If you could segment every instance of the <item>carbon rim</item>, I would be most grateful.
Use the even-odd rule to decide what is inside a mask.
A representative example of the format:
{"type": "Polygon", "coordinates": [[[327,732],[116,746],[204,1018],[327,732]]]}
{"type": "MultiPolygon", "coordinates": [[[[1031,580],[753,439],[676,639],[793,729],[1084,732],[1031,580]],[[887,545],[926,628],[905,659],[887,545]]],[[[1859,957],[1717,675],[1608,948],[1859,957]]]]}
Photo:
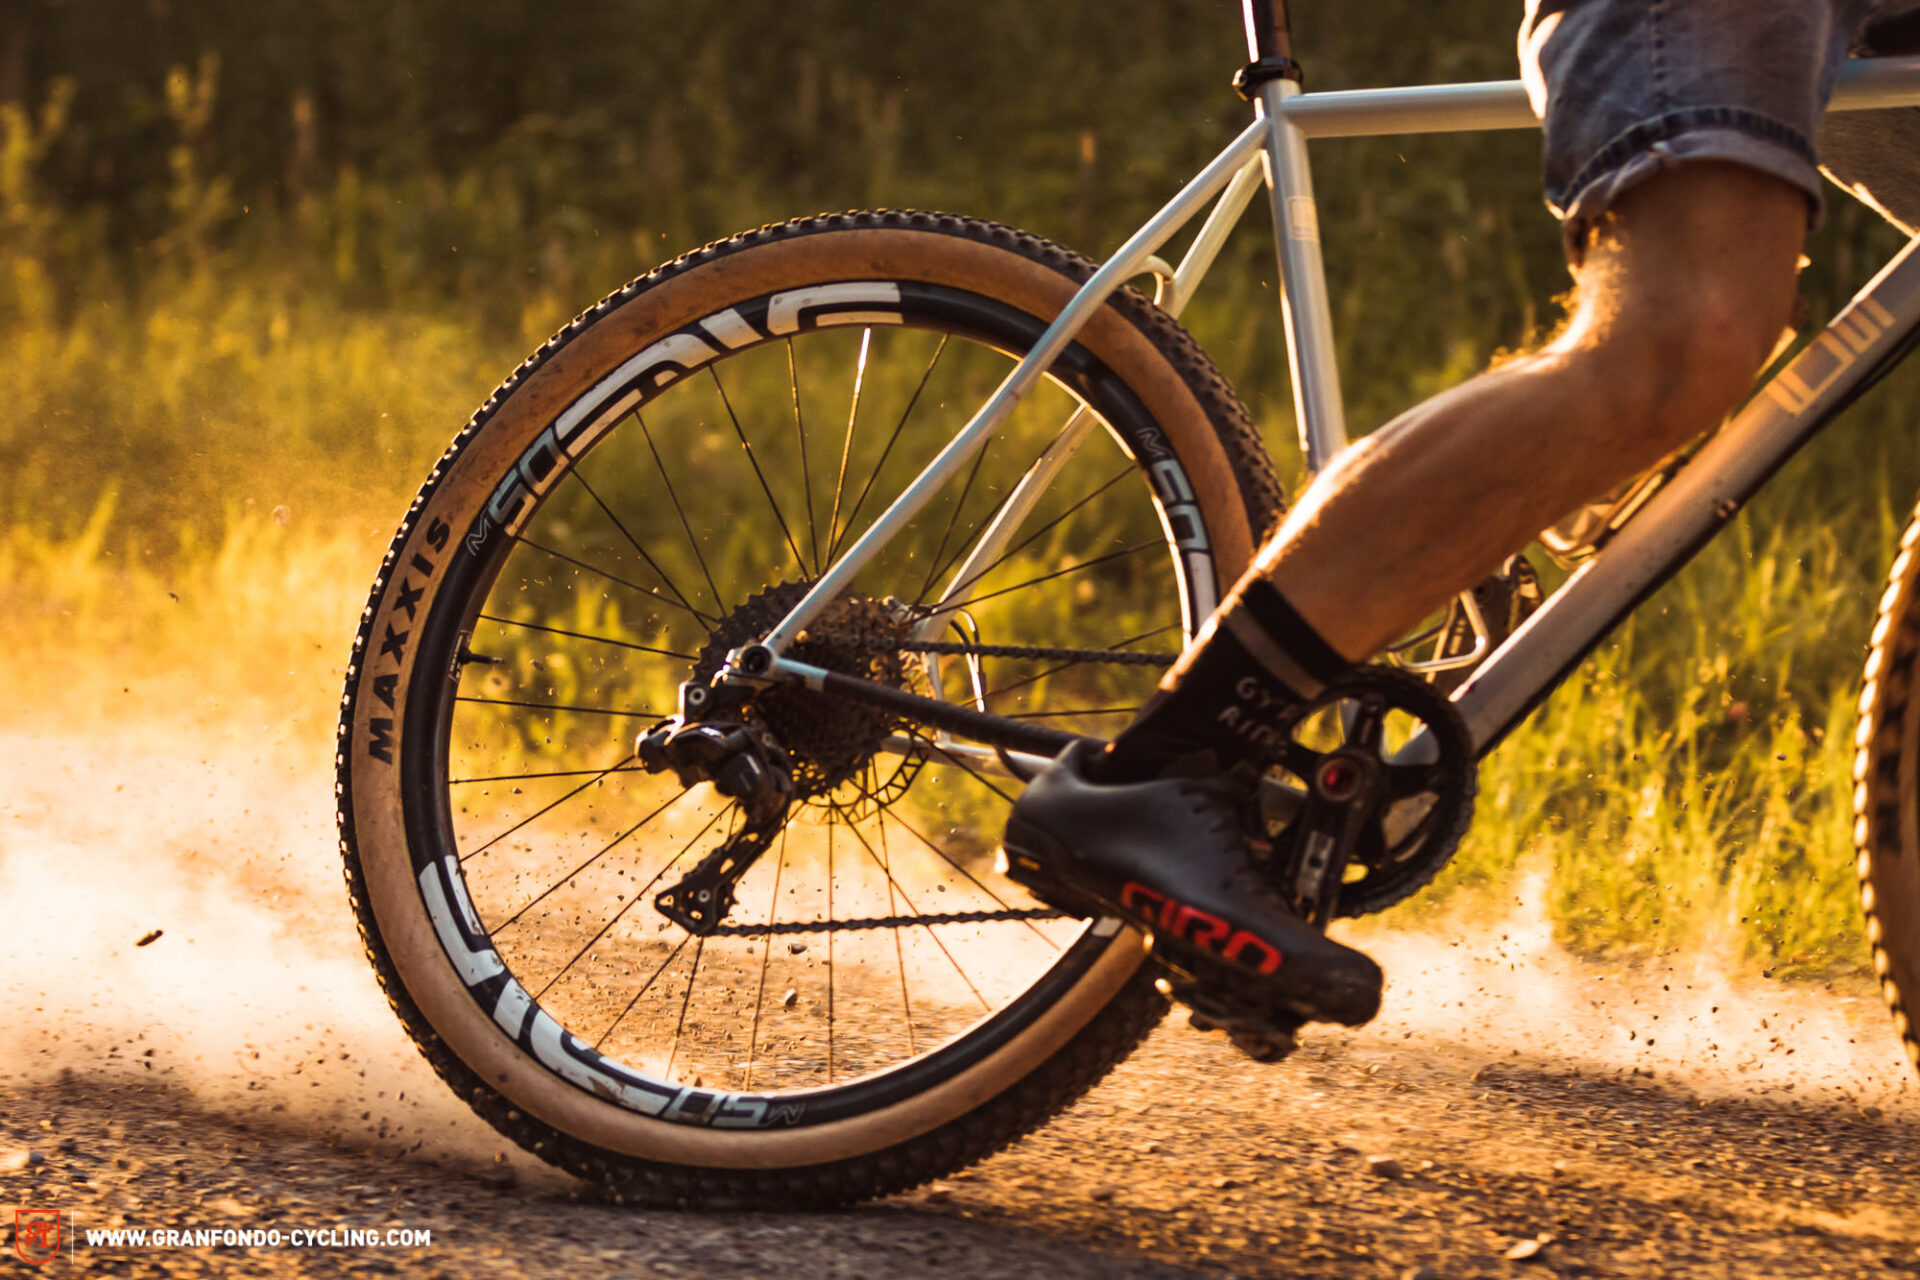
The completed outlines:
{"type": "MultiPolygon", "coordinates": [[[[849,310],[803,314],[789,334],[769,336],[772,296],[713,313],[698,327],[743,339],[722,361],[676,368],[662,386],[604,383],[574,428],[596,434],[575,462],[537,441],[519,463],[524,502],[507,481],[459,541],[440,602],[421,629],[421,672],[444,666],[446,680],[415,677],[406,722],[436,731],[410,734],[401,751],[415,872],[426,910],[470,992],[533,1058],[577,1086],[641,1113],[725,1127],[823,1122],[879,1107],[963,1071],[1022,1030],[1106,948],[1105,940],[1074,925],[1006,919],[989,938],[986,924],[924,924],[888,931],[876,957],[835,957],[834,933],[802,934],[809,918],[842,924],[846,897],[787,907],[800,870],[832,886],[854,865],[882,872],[867,894],[877,917],[931,913],[920,900],[965,894],[982,910],[1019,911],[1018,890],[984,865],[999,820],[986,812],[1018,785],[969,768],[942,778],[923,762],[895,800],[881,778],[861,778],[851,801],[829,795],[792,827],[796,845],[811,824],[813,853],[782,845],[735,917],[765,927],[717,941],[654,928],[649,894],[726,829],[725,807],[650,796],[626,756],[633,732],[603,733],[581,768],[470,768],[479,755],[549,765],[587,741],[580,724],[598,718],[637,727],[659,714],[609,659],[581,659],[580,646],[619,652],[621,663],[694,666],[703,651],[668,624],[649,632],[620,606],[582,612],[590,593],[648,598],[644,609],[695,620],[712,635],[754,590],[806,578],[882,505],[893,465],[918,470],[905,430],[957,341],[998,360],[1031,342],[1040,322],[979,296],[905,283],[892,317],[856,294],[849,310]],[[670,396],[704,385],[716,404],[712,434],[737,441],[736,488],[765,497],[760,544],[780,553],[729,571],[703,533],[673,436],[658,427],[670,396]],[[814,436],[840,448],[808,451],[809,381],[802,352],[817,342],[851,349],[846,429],[814,436]],[[877,345],[912,336],[935,353],[898,392],[906,410],[874,436],[861,435],[861,396],[875,394],[877,345]],[[623,904],[563,966],[543,973],[540,947],[500,936],[541,921],[611,901],[623,904]],[[733,367],[786,350],[794,449],[775,448],[772,419],[757,419],[733,367]],[[581,842],[566,878],[512,895],[499,886],[531,875],[556,814],[594,808],[602,843],[581,842]],[[651,463],[672,511],[660,537],[636,529],[635,506],[599,466],[621,440],[627,467],[651,463]],[[1003,952],[1006,935],[1046,941],[1048,954],[991,996],[955,951],[1003,952]],[[622,893],[564,891],[587,868],[605,876],[651,821],[671,854],[617,876],[622,893]],[[848,1043],[848,1020],[891,985],[899,991],[889,1044],[848,1043]],[[915,998],[914,981],[945,965],[973,999],[915,998]],[[544,530],[582,531],[581,513],[600,513],[609,527],[593,545],[552,545],[544,530]],[[479,869],[517,844],[534,860],[503,876],[479,869]],[[753,1002],[726,1026],[727,1006],[695,991],[707,983],[753,1002]],[[709,1025],[746,1038],[730,1057],[696,1034],[709,1025]],[[943,842],[928,816],[955,806],[968,810],[943,842]],[[482,806],[468,797],[517,788],[541,797],[482,806]],[[792,976],[825,960],[825,999],[792,976]],[[910,887],[897,857],[944,868],[910,887]],[[835,988],[850,963],[867,969],[863,982],[835,988]],[[676,526],[689,555],[667,564],[676,526]],[[813,485],[823,452],[836,483],[813,485]],[[800,502],[781,487],[798,463],[800,502]],[[537,599],[537,611],[515,613],[515,596],[537,599]],[[659,940],[619,927],[637,917],[659,940]],[[880,458],[863,482],[856,456],[880,458]],[[512,729],[513,751],[485,737],[512,729]],[[618,1008],[604,1033],[585,1024],[618,1008]],[[567,996],[569,985],[613,995],[567,996]]],[[[1151,624],[1104,635],[1115,647],[1178,646],[1194,580],[1213,588],[1205,530],[1178,506],[1185,475],[1129,391],[1078,347],[1055,370],[1060,385],[1099,407],[1107,426],[1101,464],[1023,526],[1015,558],[981,576],[969,614],[945,619],[980,641],[1060,642],[1089,611],[1080,582],[1098,582],[1093,598],[1158,595],[1163,611],[1151,624]],[[1058,550],[1088,512],[1106,512],[1131,491],[1136,536],[1031,570],[1019,565],[1058,550]],[[1026,607],[982,620],[993,600],[1058,602],[1065,592],[1066,615],[1026,607]],[[1159,561],[1158,584],[1126,580],[1133,564],[1159,561]],[[1159,491],[1139,482],[1146,461],[1159,491]]],[[[988,705],[1096,732],[1112,731],[1153,681],[1134,672],[1128,698],[1103,679],[1074,689],[1069,670],[982,671],[988,705]]],[[[906,576],[922,606],[992,517],[1005,486],[988,449],[956,500],[920,530],[931,571],[906,576]]],[[[976,684],[950,664],[932,674],[950,697],[976,684]]],[[[1007,456],[1016,476],[1036,445],[1014,430],[1007,456]]],[[[1045,412],[1055,430],[1074,402],[1061,394],[1045,412]]]]}

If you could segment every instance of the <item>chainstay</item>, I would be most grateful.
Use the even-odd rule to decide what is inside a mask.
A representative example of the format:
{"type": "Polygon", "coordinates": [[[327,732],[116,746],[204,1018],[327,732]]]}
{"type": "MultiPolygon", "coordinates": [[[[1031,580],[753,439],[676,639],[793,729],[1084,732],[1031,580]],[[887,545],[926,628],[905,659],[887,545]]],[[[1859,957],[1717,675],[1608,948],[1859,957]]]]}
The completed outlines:
{"type": "Polygon", "coordinates": [[[919,925],[988,923],[1002,921],[1027,921],[1064,918],[1064,913],[1050,908],[996,910],[862,918],[837,921],[786,922],[766,925],[721,925],[705,937],[745,937],[775,935],[789,935],[903,928],[919,925]]]}

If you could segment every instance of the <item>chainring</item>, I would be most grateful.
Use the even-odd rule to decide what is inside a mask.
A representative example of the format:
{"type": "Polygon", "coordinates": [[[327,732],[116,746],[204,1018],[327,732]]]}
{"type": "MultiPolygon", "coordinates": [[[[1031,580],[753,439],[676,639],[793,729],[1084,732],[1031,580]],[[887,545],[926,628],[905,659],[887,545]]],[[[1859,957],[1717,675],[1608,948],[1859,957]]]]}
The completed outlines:
{"type": "MultiPolygon", "coordinates": [[[[1451,702],[1420,678],[1382,665],[1360,668],[1287,717],[1279,727],[1278,765],[1303,783],[1331,750],[1353,746],[1384,753],[1390,800],[1380,814],[1368,823],[1348,865],[1348,880],[1339,892],[1335,915],[1349,917],[1376,912],[1401,901],[1431,882],[1451,859],[1470,823],[1477,786],[1477,765],[1467,730],[1451,702]],[[1402,743],[1344,741],[1352,725],[1385,723],[1391,716],[1402,740],[1424,728],[1428,743],[1419,762],[1394,759],[1392,750],[1402,743]]],[[[1293,880],[1293,866],[1274,867],[1275,884],[1285,892],[1293,880]]]]}

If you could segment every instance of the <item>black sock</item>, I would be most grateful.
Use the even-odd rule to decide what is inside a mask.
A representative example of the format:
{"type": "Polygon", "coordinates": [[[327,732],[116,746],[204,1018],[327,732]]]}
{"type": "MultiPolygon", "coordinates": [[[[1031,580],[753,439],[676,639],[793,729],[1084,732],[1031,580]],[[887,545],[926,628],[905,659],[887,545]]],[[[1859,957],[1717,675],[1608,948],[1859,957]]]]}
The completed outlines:
{"type": "Polygon", "coordinates": [[[1355,666],[1331,647],[1263,577],[1242,582],[1203,627],[1195,642],[1163,679],[1159,690],[1111,744],[1101,767],[1102,777],[1117,783],[1159,777],[1177,762],[1211,752],[1212,760],[1193,760],[1202,771],[1223,770],[1242,762],[1264,763],[1272,751],[1275,720],[1288,708],[1313,698],[1355,666]]]}

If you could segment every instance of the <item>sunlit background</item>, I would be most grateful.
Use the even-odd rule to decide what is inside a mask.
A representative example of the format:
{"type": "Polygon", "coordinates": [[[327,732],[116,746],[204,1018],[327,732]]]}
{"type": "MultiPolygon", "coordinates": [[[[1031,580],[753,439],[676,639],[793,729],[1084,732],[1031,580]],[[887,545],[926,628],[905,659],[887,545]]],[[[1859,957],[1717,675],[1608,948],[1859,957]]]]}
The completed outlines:
{"type": "MultiPolygon", "coordinates": [[[[643,0],[559,8],[498,0],[316,0],[296,6],[154,0],[116,6],[17,0],[0,31],[0,351],[5,351],[0,636],[12,650],[20,731],[99,734],[163,730],[239,752],[280,746],[309,758],[318,794],[352,628],[386,540],[436,455],[492,387],[567,318],[657,262],[746,226],[827,209],[882,205],[949,209],[1012,222],[1096,254],[1111,248],[1235,130],[1245,110],[1226,83],[1244,53],[1235,7],[1218,0],[687,5],[643,0]]],[[[1482,822],[1433,901],[1504,890],[1519,867],[1540,869],[1561,943],[1591,954],[1712,944],[1754,970],[1827,975],[1863,968],[1846,820],[1852,701],[1874,597],[1919,472],[1912,375],[1878,390],[1577,675],[1543,714],[1484,768],[1482,822]]],[[[1316,143],[1314,157],[1350,418],[1369,427],[1551,325],[1565,279],[1556,230],[1539,201],[1535,134],[1316,143]]],[[[1295,25],[1311,88],[1512,77],[1513,3],[1298,2],[1295,25]]],[[[1251,219],[1185,317],[1296,475],[1268,230],[1251,219]]],[[[1813,316],[1824,317],[1899,241],[1869,214],[1837,195],[1805,280],[1813,316]]]]}

